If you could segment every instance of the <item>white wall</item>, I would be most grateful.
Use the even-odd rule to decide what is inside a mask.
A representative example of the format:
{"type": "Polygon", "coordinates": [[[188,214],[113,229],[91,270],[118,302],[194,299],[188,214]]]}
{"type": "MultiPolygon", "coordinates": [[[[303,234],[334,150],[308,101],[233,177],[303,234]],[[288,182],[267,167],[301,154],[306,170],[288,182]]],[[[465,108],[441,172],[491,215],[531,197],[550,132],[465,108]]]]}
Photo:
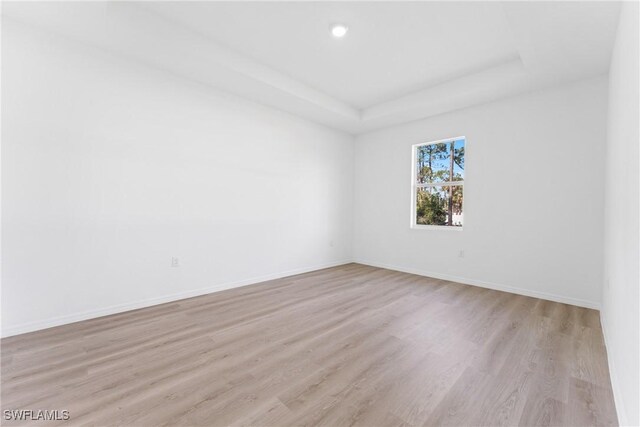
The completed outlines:
{"type": "Polygon", "coordinates": [[[609,100],[606,168],[605,239],[605,270],[603,296],[602,321],[608,352],[612,383],[621,425],[640,425],[640,410],[639,339],[640,260],[639,239],[639,147],[640,143],[639,126],[640,69],[639,64],[639,7],[637,2],[625,2],[621,10],[620,21],[611,64],[609,79],[609,100]]]}
{"type": "Polygon", "coordinates": [[[2,27],[2,230],[2,331],[7,335],[268,278],[349,261],[351,253],[353,138],[292,116],[242,100],[73,42],[5,20],[2,27]],[[171,268],[171,257],[178,256],[182,267],[171,268]]]}
{"type": "Polygon", "coordinates": [[[599,306],[601,296],[603,243],[604,144],[606,137],[607,82],[604,77],[467,109],[356,137],[354,252],[355,261],[437,277],[502,289],[593,307],[599,306]],[[465,222],[463,231],[410,229],[411,144],[466,135],[465,222]],[[519,217],[518,221],[504,219],[519,217]],[[458,257],[463,249],[465,257],[458,257]]]}

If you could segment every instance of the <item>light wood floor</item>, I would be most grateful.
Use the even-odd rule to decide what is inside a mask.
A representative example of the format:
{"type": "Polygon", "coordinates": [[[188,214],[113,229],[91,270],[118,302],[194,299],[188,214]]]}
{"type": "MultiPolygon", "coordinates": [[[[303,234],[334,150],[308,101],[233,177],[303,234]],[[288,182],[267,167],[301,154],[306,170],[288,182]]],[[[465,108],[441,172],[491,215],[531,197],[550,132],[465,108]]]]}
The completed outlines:
{"type": "Polygon", "coordinates": [[[273,426],[304,425],[420,426],[453,425],[617,425],[598,311],[356,264],[352,264],[8,338],[2,340],[2,409],[69,409],[71,421],[49,423],[53,425],[256,425],[273,426]]]}

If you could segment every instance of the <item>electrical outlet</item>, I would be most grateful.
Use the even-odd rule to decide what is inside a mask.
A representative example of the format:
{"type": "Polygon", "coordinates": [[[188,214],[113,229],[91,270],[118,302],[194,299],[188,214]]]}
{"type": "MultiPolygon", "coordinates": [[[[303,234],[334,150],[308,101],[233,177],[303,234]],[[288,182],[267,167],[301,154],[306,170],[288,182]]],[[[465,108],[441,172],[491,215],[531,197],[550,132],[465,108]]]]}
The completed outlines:
{"type": "Polygon", "coordinates": [[[171,262],[171,267],[179,267],[180,265],[179,258],[177,257],[172,257],[171,262]]]}
{"type": "Polygon", "coordinates": [[[464,258],[465,256],[464,250],[460,250],[458,256],[460,258],[464,258]]]}
{"type": "Polygon", "coordinates": [[[332,239],[329,244],[330,247],[334,247],[334,242],[332,239]]]}

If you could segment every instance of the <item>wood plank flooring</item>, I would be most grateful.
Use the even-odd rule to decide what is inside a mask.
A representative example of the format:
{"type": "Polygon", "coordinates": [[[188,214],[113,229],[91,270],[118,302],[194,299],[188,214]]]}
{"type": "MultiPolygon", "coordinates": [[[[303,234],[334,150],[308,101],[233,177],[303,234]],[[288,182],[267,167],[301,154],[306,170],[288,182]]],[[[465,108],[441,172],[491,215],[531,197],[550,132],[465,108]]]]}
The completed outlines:
{"type": "MultiPolygon", "coordinates": [[[[331,426],[396,426],[617,425],[598,311],[356,264],[351,264],[3,339],[1,343],[1,408],[5,409],[69,410],[71,420],[36,423],[54,425],[97,425],[168,426],[180,425],[331,426]]],[[[5,425],[30,424],[4,420],[5,425]]]]}

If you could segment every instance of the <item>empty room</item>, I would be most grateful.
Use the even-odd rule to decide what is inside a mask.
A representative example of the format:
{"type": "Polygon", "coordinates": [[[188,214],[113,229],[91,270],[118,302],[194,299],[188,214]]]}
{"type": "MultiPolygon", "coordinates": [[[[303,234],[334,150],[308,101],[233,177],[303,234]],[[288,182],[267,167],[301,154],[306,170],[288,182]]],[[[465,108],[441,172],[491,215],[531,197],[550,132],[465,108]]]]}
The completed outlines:
{"type": "Polygon", "coordinates": [[[305,1],[1,1],[1,257],[0,424],[11,426],[433,426],[640,426],[640,174],[639,1],[437,1],[433,2],[305,1]]]}

